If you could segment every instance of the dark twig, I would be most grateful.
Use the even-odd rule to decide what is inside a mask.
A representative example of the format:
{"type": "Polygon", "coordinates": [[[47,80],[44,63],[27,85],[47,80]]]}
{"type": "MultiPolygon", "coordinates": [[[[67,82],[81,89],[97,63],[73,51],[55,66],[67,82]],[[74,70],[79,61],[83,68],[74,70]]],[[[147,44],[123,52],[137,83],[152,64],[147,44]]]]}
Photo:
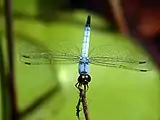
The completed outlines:
{"type": "Polygon", "coordinates": [[[81,111],[80,108],[80,103],[82,103],[84,116],[85,116],[85,120],[90,120],[89,112],[86,98],[86,87],[84,87],[84,89],[79,88],[79,93],[80,91],[79,95],[79,99],[78,103],[76,107],[76,112],[77,110],[76,114],[78,118],[79,119],[80,119],[79,116],[79,112],[81,111]]]}
{"type": "Polygon", "coordinates": [[[1,94],[2,106],[2,115],[3,115],[2,119],[4,120],[8,120],[9,118],[7,113],[9,112],[8,107],[8,100],[7,102],[8,98],[8,95],[6,89],[6,73],[5,75],[6,70],[4,64],[4,57],[2,43],[2,33],[0,33],[0,73],[1,81],[0,79],[1,85],[0,83],[1,87],[0,85],[1,90],[1,94]]]}
{"type": "Polygon", "coordinates": [[[19,113],[19,118],[22,119],[23,119],[28,115],[34,112],[34,110],[35,110],[42,105],[53,96],[59,92],[60,88],[60,86],[59,85],[55,86],[54,88],[52,88],[37,99],[23,111],[19,113]]]}
{"type": "Polygon", "coordinates": [[[12,120],[16,120],[18,119],[17,116],[17,106],[16,101],[15,90],[14,86],[15,88],[14,81],[14,56],[13,58],[14,54],[14,47],[13,43],[14,45],[13,35],[12,16],[12,0],[4,0],[4,8],[5,22],[6,38],[7,42],[8,58],[9,70],[7,74],[7,83],[8,93],[10,97],[9,101],[11,104],[11,115],[10,115],[12,119],[12,120]]]}
{"type": "Polygon", "coordinates": [[[86,89],[85,89],[83,90],[82,91],[82,97],[81,95],[82,99],[83,110],[85,117],[86,120],[90,120],[89,112],[86,98],[86,89]]]}
{"type": "Polygon", "coordinates": [[[120,0],[109,0],[109,3],[112,9],[113,14],[116,21],[117,25],[119,28],[121,33],[125,35],[129,35],[129,29],[128,31],[127,21],[126,23],[124,15],[123,10],[121,4],[122,1],[120,0]]]}

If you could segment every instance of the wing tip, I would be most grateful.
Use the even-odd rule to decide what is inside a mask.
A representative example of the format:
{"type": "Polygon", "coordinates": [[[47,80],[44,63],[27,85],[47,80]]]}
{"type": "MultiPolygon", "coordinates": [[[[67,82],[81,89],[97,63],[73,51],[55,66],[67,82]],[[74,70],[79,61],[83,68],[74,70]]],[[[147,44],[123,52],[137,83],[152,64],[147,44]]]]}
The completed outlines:
{"type": "Polygon", "coordinates": [[[24,62],[24,64],[29,65],[30,65],[32,64],[28,62],[24,62]]]}
{"type": "Polygon", "coordinates": [[[139,64],[144,64],[148,62],[145,61],[140,61],[139,64]]]}
{"type": "Polygon", "coordinates": [[[22,55],[22,57],[26,58],[30,58],[30,56],[26,55],[22,55]]]}
{"type": "Polygon", "coordinates": [[[142,72],[147,72],[151,70],[149,70],[139,70],[142,72]]]}

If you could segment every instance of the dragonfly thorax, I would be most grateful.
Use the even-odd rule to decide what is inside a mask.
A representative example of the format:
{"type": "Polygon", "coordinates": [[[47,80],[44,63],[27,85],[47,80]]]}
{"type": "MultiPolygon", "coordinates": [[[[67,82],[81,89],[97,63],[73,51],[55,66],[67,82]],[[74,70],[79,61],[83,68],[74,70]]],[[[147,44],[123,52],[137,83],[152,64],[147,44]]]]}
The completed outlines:
{"type": "Polygon", "coordinates": [[[79,62],[79,63],[83,63],[88,64],[89,62],[89,58],[87,57],[80,57],[79,62]]]}
{"type": "Polygon", "coordinates": [[[85,73],[89,74],[89,58],[87,57],[80,57],[79,64],[79,74],[85,73]]]}

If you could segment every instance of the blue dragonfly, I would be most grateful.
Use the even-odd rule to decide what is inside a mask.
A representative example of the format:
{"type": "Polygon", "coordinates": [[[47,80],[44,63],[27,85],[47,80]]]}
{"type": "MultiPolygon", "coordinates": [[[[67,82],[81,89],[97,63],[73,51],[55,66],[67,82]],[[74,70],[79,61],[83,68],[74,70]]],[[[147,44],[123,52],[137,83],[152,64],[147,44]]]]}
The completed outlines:
{"type": "MultiPolygon", "coordinates": [[[[71,63],[75,63],[78,64],[78,69],[79,75],[78,80],[75,86],[79,89],[79,88],[83,87],[88,90],[88,85],[91,80],[90,72],[89,70],[90,64],[91,64],[108,67],[119,68],[131,70],[141,72],[146,72],[151,70],[147,67],[149,60],[142,57],[142,59],[132,56],[134,55],[127,50],[120,51],[122,50],[112,50],[112,46],[103,45],[94,48],[89,51],[90,35],[91,16],[89,15],[88,14],[85,26],[84,35],[81,52],[82,53],[78,54],[73,53],[74,50],[66,52],[63,48],[60,52],[54,51],[49,52],[47,51],[42,51],[44,52],[34,50],[30,53],[25,54],[22,49],[20,55],[20,61],[28,65],[40,65],[47,64],[62,63],[66,64],[68,60],[70,64],[71,63]],[[95,55],[96,52],[102,53],[103,52],[104,54],[95,55]]],[[[72,47],[67,48],[70,50],[71,48],[72,47]]],[[[63,46],[66,47],[68,46],[63,46]]]]}

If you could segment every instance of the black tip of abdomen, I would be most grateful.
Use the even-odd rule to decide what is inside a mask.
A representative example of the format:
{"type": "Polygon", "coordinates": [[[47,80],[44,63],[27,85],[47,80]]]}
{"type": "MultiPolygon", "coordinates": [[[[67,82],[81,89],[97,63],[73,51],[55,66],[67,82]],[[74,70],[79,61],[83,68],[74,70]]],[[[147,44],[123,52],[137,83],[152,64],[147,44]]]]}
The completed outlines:
{"type": "Polygon", "coordinates": [[[91,20],[91,16],[89,15],[87,16],[86,27],[89,26],[90,28],[91,20]]]}

